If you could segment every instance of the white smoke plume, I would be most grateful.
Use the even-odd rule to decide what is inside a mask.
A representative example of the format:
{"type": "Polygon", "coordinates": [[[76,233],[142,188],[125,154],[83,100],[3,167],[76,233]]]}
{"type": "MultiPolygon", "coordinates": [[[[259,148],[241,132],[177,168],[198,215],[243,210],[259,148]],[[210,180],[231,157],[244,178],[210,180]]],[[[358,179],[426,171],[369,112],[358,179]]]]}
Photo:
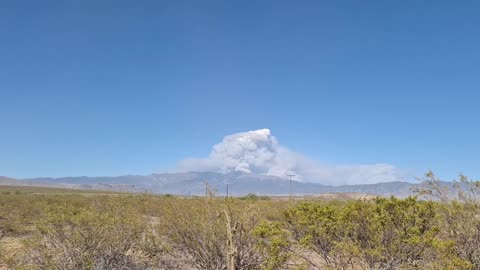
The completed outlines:
{"type": "Polygon", "coordinates": [[[216,172],[226,173],[236,171],[284,177],[291,173],[295,174],[297,180],[335,185],[346,184],[364,184],[405,180],[406,174],[392,165],[386,164],[351,165],[328,165],[308,158],[298,153],[292,151],[280,145],[268,128],[229,135],[224,137],[223,141],[214,146],[208,158],[192,158],[181,161],[178,166],[179,171],[216,172]]]}

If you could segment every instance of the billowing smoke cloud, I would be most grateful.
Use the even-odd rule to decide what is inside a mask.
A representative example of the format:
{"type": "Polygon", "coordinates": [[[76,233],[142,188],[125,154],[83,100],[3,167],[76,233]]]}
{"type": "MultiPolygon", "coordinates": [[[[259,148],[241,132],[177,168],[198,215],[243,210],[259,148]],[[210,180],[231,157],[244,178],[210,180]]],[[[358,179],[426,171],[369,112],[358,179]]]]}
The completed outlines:
{"type": "Polygon", "coordinates": [[[280,145],[268,128],[259,130],[239,133],[226,136],[219,144],[214,145],[208,158],[192,158],[181,161],[178,167],[180,171],[209,171],[226,173],[236,171],[284,177],[288,174],[292,173],[296,175],[296,179],[306,181],[327,184],[362,184],[405,180],[405,173],[393,166],[388,164],[354,165],[328,165],[308,158],[298,153],[292,151],[280,145]]]}

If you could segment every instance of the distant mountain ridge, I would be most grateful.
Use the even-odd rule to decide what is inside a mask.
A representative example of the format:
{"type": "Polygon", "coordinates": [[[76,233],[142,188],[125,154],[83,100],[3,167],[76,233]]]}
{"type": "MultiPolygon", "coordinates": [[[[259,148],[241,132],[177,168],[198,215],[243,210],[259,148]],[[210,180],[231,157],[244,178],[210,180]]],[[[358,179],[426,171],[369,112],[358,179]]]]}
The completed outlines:
{"type": "Polygon", "coordinates": [[[114,191],[137,192],[141,190],[136,190],[134,185],[116,184],[90,183],[92,184],[72,183],[68,182],[69,178],[65,178],[65,181],[59,182],[52,178],[25,179],[16,179],[0,176],[0,185],[13,186],[37,187],[54,188],[72,189],[95,190],[114,191]],[[43,179],[48,180],[43,182],[43,179]],[[53,181],[47,181],[51,179],[53,181]]]}
{"type": "MultiPolygon", "coordinates": [[[[18,179],[0,177],[0,185],[11,185],[68,188],[136,192],[150,192],[160,194],[193,195],[205,195],[205,181],[208,181],[208,185],[217,191],[216,193],[221,196],[226,194],[226,187],[228,182],[230,195],[239,196],[251,193],[262,195],[289,195],[289,181],[279,177],[238,172],[224,174],[211,172],[188,172],[186,173],[168,173],[145,175],[129,175],[113,177],[74,177],[18,179]]],[[[412,189],[419,185],[406,182],[388,182],[373,184],[332,186],[317,183],[293,181],[293,194],[298,195],[312,195],[324,193],[360,193],[384,196],[390,196],[405,197],[413,194],[412,189]]]]}

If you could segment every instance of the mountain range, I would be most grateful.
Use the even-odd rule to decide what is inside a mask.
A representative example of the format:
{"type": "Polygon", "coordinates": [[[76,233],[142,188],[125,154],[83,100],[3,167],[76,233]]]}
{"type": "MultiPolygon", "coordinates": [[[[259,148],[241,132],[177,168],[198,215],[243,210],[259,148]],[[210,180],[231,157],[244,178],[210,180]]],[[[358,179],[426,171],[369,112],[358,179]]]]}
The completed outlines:
{"type": "MultiPolygon", "coordinates": [[[[288,180],[279,177],[239,172],[224,173],[206,172],[189,172],[185,173],[167,173],[144,175],[129,175],[113,177],[74,177],[18,179],[0,177],[0,185],[29,186],[65,188],[136,192],[148,192],[158,194],[195,195],[205,195],[206,181],[211,190],[215,190],[217,195],[222,196],[226,194],[228,183],[229,194],[233,196],[240,196],[250,193],[261,195],[275,195],[280,196],[289,194],[290,184],[288,180]]],[[[359,193],[383,196],[390,196],[405,197],[413,194],[413,189],[419,184],[398,181],[373,184],[332,186],[311,182],[292,181],[292,191],[294,195],[312,195],[326,193],[359,193]]]]}

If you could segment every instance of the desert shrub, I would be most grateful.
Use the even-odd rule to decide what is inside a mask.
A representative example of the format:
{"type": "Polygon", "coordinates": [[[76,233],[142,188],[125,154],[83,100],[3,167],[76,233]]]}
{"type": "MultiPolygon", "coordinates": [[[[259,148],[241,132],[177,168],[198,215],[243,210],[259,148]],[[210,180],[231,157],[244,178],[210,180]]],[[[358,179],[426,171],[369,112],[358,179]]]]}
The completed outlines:
{"type": "Polygon", "coordinates": [[[299,248],[291,251],[297,256],[302,257],[313,266],[320,267],[320,261],[311,259],[304,255],[306,250],[313,253],[322,260],[322,263],[330,267],[338,266],[340,262],[333,252],[338,242],[341,242],[341,234],[339,230],[339,212],[334,208],[319,202],[303,202],[285,211],[285,224],[288,230],[292,232],[293,241],[297,244],[299,248]]]}
{"type": "Polygon", "coordinates": [[[340,219],[341,224],[346,224],[345,228],[346,242],[354,245],[358,260],[367,268],[374,269],[422,268],[424,262],[426,251],[432,248],[434,240],[438,232],[437,223],[435,219],[436,212],[433,202],[420,202],[414,196],[406,199],[386,198],[377,199],[373,202],[356,201],[345,208],[340,219]]]}
{"type": "Polygon", "coordinates": [[[422,263],[427,250],[433,247],[434,240],[438,230],[435,220],[435,208],[433,202],[420,202],[414,196],[403,200],[394,198],[386,199],[377,199],[373,201],[356,200],[341,208],[335,208],[314,202],[301,203],[285,212],[287,228],[292,232],[293,239],[300,248],[295,253],[313,266],[320,269],[324,266],[334,269],[381,269],[418,268],[422,263]]]}
{"type": "Polygon", "coordinates": [[[452,184],[448,184],[437,177],[431,171],[426,173],[423,182],[423,187],[417,191],[422,195],[426,195],[438,201],[439,217],[441,228],[437,245],[438,249],[434,260],[440,263],[443,269],[465,269],[480,270],[480,182],[471,180],[464,175],[460,175],[458,179],[452,184]]]}
{"type": "Polygon", "coordinates": [[[136,246],[140,243],[142,234],[145,228],[145,221],[133,209],[112,203],[83,206],[68,205],[60,206],[56,205],[50,208],[46,217],[38,222],[36,237],[30,240],[31,244],[32,264],[39,269],[139,269],[142,263],[136,262],[133,255],[136,246]]]}
{"type": "Polygon", "coordinates": [[[268,196],[262,195],[258,195],[251,193],[248,194],[244,196],[238,198],[241,200],[248,200],[253,201],[264,200],[268,200],[272,199],[268,196]]]}
{"type": "Polygon", "coordinates": [[[0,196],[0,237],[19,237],[31,233],[34,229],[34,224],[36,220],[38,220],[43,213],[43,210],[46,206],[46,202],[42,200],[37,200],[24,194],[16,196],[0,196]]]}
{"type": "Polygon", "coordinates": [[[225,201],[212,199],[213,200],[184,200],[188,204],[188,208],[183,204],[170,205],[171,212],[162,219],[161,226],[165,235],[171,242],[172,250],[181,253],[186,262],[197,269],[221,270],[226,269],[261,269],[267,256],[258,249],[259,240],[252,232],[259,223],[262,216],[261,210],[257,205],[240,202],[225,201]]]}
{"type": "Polygon", "coordinates": [[[283,228],[281,223],[277,221],[273,222],[263,221],[257,226],[253,232],[255,236],[259,238],[258,246],[261,253],[262,252],[266,255],[266,259],[262,262],[262,269],[269,270],[278,269],[282,269],[286,264],[290,256],[291,250],[291,244],[289,240],[289,232],[283,228]]]}

